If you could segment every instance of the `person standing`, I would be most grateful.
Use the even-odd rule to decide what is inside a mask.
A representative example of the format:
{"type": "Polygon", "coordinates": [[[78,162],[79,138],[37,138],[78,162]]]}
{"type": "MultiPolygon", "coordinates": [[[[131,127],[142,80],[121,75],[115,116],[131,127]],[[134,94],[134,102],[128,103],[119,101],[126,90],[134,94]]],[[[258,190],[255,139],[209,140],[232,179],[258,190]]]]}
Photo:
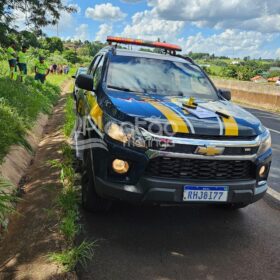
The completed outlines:
{"type": "Polygon", "coordinates": [[[57,64],[55,64],[57,63],[53,64],[53,70],[54,74],[57,74],[57,64]]]}
{"type": "Polygon", "coordinates": [[[49,68],[46,62],[44,57],[40,56],[39,59],[40,60],[35,63],[35,80],[39,80],[42,83],[44,83],[46,78],[49,73],[49,68]]]}
{"type": "Polygon", "coordinates": [[[66,76],[69,72],[69,67],[70,66],[66,65],[64,67],[64,74],[66,74],[66,76]]]}
{"type": "Polygon", "coordinates": [[[14,79],[14,74],[16,71],[17,60],[16,57],[17,57],[16,52],[16,46],[15,42],[12,41],[9,46],[7,50],[8,60],[10,71],[10,78],[13,79],[14,79]]]}
{"type": "Polygon", "coordinates": [[[24,79],[24,78],[27,74],[27,58],[26,53],[28,48],[26,47],[28,46],[22,46],[22,50],[18,53],[18,64],[20,72],[20,77],[21,83],[24,79]]]}

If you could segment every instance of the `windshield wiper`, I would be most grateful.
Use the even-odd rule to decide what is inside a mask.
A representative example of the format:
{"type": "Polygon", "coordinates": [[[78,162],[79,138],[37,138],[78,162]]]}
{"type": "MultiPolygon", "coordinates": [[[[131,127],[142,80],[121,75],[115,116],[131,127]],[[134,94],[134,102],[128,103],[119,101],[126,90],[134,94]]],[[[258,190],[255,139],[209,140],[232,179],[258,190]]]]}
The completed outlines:
{"type": "Polygon", "coordinates": [[[109,88],[118,90],[128,92],[136,92],[133,90],[128,88],[115,86],[111,85],[106,86],[109,88]]]}

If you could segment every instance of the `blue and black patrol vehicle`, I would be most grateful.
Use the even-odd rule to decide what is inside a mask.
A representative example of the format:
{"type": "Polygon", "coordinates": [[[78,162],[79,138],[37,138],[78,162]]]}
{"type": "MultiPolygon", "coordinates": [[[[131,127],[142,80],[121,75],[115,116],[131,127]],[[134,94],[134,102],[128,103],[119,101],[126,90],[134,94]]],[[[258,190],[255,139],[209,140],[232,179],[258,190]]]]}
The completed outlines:
{"type": "Polygon", "coordinates": [[[86,74],[79,75],[76,79],[76,85],[79,90],[76,97],[76,103],[78,121],[76,129],[78,133],[76,140],[77,154],[83,162],[82,187],[83,206],[90,211],[103,211],[108,209],[114,200],[120,200],[136,203],[177,204],[198,203],[215,204],[234,209],[242,208],[262,198],[268,187],[267,182],[272,156],[270,131],[264,127],[259,120],[247,111],[231,102],[231,93],[227,90],[217,89],[205,72],[190,58],[178,55],[181,47],[171,44],[114,37],[108,37],[108,46],[102,49],[94,58],[86,74]],[[129,48],[118,48],[118,44],[137,45],[136,51],[129,48]],[[153,47],[153,52],[141,51],[140,46],[153,47]]]}

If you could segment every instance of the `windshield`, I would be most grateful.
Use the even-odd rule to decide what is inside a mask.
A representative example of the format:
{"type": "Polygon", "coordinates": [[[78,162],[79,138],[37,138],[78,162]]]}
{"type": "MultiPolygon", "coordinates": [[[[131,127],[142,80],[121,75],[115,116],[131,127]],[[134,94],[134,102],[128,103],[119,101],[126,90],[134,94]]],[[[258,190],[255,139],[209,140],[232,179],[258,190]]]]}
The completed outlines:
{"type": "Polygon", "coordinates": [[[184,96],[189,97],[191,96],[200,99],[217,100],[218,98],[214,88],[201,70],[196,66],[189,63],[184,63],[166,60],[125,56],[113,56],[109,66],[107,78],[107,87],[113,89],[144,93],[153,93],[170,96],[184,96]]]}
{"type": "Polygon", "coordinates": [[[80,74],[86,74],[88,69],[86,68],[79,68],[77,71],[78,76],[80,74]]]}

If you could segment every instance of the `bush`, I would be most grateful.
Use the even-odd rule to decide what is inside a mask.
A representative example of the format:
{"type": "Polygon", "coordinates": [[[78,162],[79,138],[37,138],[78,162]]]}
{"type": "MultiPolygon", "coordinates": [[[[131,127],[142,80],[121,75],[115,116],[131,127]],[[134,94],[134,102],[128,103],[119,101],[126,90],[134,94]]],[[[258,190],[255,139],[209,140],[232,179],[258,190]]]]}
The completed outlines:
{"type": "Polygon", "coordinates": [[[9,147],[14,144],[22,144],[29,147],[24,139],[24,136],[27,129],[32,127],[32,125],[38,116],[40,112],[45,113],[50,113],[52,106],[58,99],[60,91],[59,87],[47,83],[43,85],[43,84],[36,82],[31,78],[26,79],[25,83],[22,83],[4,78],[0,78],[0,157],[0,163],[8,151],[9,147]]]}

